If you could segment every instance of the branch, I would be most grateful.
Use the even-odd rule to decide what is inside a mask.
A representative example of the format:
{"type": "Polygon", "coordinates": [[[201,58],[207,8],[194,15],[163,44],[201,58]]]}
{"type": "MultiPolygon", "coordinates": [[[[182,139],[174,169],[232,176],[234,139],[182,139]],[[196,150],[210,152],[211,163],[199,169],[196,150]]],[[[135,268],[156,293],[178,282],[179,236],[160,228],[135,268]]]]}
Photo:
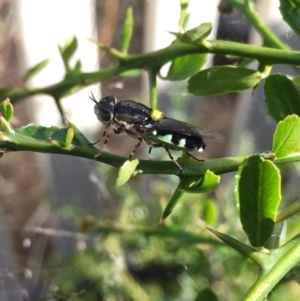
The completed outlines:
{"type": "MultiPolygon", "coordinates": [[[[75,136],[71,144],[64,145],[63,141],[67,140],[68,131],[66,127],[61,129],[54,127],[48,128],[34,125],[30,125],[19,130],[15,130],[10,129],[10,131],[0,132],[0,148],[6,153],[14,151],[30,151],[42,153],[51,153],[75,156],[97,161],[110,165],[117,168],[121,167],[127,158],[103,152],[98,157],[99,150],[93,146],[89,146],[85,141],[83,146],[79,144],[84,140],[79,141],[75,136]],[[52,139],[59,136],[59,143],[52,139]]],[[[203,175],[208,169],[218,175],[230,172],[236,171],[243,161],[248,156],[240,156],[238,157],[229,157],[206,160],[202,162],[195,161],[189,162],[179,162],[183,169],[181,176],[192,176],[203,175]]],[[[178,167],[171,161],[158,161],[140,160],[136,170],[138,174],[161,174],[178,175],[178,167]]],[[[275,159],[274,163],[278,164],[294,162],[300,161],[300,151],[279,159],[275,159]]]]}
{"type": "Polygon", "coordinates": [[[246,44],[226,41],[219,41],[209,40],[205,42],[205,47],[202,43],[196,46],[180,43],[171,45],[163,49],[145,54],[133,55],[128,55],[122,62],[115,66],[100,71],[87,73],[75,73],[71,76],[67,76],[59,83],[42,88],[31,88],[27,87],[15,88],[8,88],[0,89],[0,97],[4,100],[7,96],[14,103],[26,97],[39,94],[47,94],[57,98],[73,93],[89,85],[100,82],[121,74],[126,71],[134,69],[158,70],[166,63],[180,57],[191,54],[202,53],[221,53],[225,55],[232,55],[240,57],[255,59],[271,64],[285,64],[300,65],[300,51],[290,51],[246,44]]]}

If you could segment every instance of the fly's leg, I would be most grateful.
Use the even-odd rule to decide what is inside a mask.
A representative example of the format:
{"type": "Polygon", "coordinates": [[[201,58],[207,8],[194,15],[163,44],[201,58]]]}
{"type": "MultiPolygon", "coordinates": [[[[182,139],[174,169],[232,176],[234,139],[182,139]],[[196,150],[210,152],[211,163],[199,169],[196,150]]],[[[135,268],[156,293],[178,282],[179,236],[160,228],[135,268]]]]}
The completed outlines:
{"type": "Polygon", "coordinates": [[[151,155],[152,147],[150,147],[148,151],[148,154],[149,160],[152,160],[151,155]]]}
{"type": "Polygon", "coordinates": [[[108,125],[107,128],[106,126],[103,132],[102,137],[95,142],[91,143],[88,144],[92,146],[95,145],[101,141],[106,135],[108,129],[108,125]]]}
{"type": "Polygon", "coordinates": [[[206,161],[202,159],[199,159],[195,157],[191,154],[189,152],[185,152],[187,155],[194,159],[198,161],[206,161]]]}
{"type": "Polygon", "coordinates": [[[104,138],[105,138],[104,142],[100,149],[99,153],[98,153],[93,157],[95,158],[99,157],[101,154],[104,148],[107,144],[111,133],[111,131],[109,127],[106,127],[101,138],[97,141],[95,143],[91,143],[90,145],[94,145],[99,142],[104,138]]]}
{"type": "Polygon", "coordinates": [[[107,134],[105,138],[104,142],[100,149],[100,153],[101,153],[107,144],[111,133],[111,129],[108,129],[107,134]]]}
{"type": "Polygon", "coordinates": [[[128,160],[129,160],[133,157],[135,153],[138,149],[143,141],[141,138],[138,138],[138,141],[135,146],[133,150],[128,158],[128,160]]]}
{"type": "Polygon", "coordinates": [[[168,148],[164,146],[164,148],[167,152],[170,158],[176,165],[179,169],[179,175],[181,174],[182,170],[182,168],[177,161],[177,160],[174,159],[170,152],[168,148]]]}

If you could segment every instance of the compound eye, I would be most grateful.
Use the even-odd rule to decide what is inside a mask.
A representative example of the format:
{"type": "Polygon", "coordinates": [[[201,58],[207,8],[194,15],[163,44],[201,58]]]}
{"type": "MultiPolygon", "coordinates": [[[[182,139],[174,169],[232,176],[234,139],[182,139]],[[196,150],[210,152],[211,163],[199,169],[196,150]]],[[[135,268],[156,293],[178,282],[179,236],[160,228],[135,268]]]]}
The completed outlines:
{"type": "Polygon", "coordinates": [[[113,96],[106,96],[103,98],[95,105],[94,110],[96,115],[99,120],[105,124],[107,124],[111,122],[114,116],[114,108],[117,102],[116,98],[113,96]]]}

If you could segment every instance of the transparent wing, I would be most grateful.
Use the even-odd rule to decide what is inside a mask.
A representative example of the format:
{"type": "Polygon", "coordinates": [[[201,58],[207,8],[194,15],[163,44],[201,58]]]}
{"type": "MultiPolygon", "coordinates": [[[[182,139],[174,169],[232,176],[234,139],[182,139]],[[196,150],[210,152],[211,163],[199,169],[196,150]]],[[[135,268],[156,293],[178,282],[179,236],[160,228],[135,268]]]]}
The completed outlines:
{"type": "Polygon", "coordinates": [[[213,140],[217,142],[225,142],[225,137],[221,134],[204,129],[202,129],[192,125],[175,119],[165,117],[161,119],[153,126],[152,130],[158,130],[158,131],[171,134],[174,133],[180,134],[188,136],[193,136],[205,138],[213,140]]]}

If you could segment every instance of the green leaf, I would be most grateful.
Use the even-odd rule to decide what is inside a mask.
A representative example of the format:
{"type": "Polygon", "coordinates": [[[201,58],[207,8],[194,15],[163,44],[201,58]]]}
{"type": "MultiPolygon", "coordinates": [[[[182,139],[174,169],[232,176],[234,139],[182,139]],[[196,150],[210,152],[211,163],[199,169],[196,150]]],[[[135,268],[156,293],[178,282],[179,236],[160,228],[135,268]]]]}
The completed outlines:
{"type": "Polygon", "coordinates": [[[201,301],[205,300],[214,301],[218,301],[218,298],[216,294],[209,288],[206,288],[204,289],[199,292],[194,300],[195,301],[201,301]]]}
{"type": "MultiPolygon", "coordinates": [[[[35,139],[47,142],[49,142],[49,138],[50,138],[54,141],[56,141],[61,142],[62,146],[67,140],[67,136],[68,130],[67,128],[59,128],[54,126],[48,127],[38,126],[33,124],[29,124],[29,125],[23,127],[15,131],[18,133],[25,136],[34,138],[35,139]]],[[[78,145],[82,145],[81,144],[75,137],[72,141],[72,144],[78,145]]]]}
{"type": "Polygon", "coordinates": [[[74,129],[69,127],[68,129],[67,127],[67,131],[65,143],[65,147],[70,147],[74,137],[74,129]]]}
{"type": "Polygon", "coordinates": [[[296,33],[300,36],[300,1],[298,0],[280,0],[280,7],[279,7],[281,14],[283,18],[294,31],[296,33]]]}
{"type": "Polygon", "coordinates": [[[181,11],[180,12],[180,16],[178,24],[179,30],[181,32],[185,31],[188,24],[189,19],[190,15],[189,8],[189,0],[180,0],[180,7],[181,11]]]}
{"type": "Polygon", "coordinates": [[[281,199],[280,180],[280,175],[279,171],[272,161],[263,159],[258,155],[254,155],[245,160],[239,168],[235,181],[235,192],[237,204],[240,212],[240,217],[243,229],[247,235],[249,240],[253,246],[258,247],[264,246],[272,234],[276,218],[276,212],[281,199]]]}
{"type": "Polygon", "coordinates": [[[210,34],[212,29],[212,23],[208,22],[209,23],[203,23],[196,27],[187,31],[186,33],[182,34],[177,34],[177,36],[180,42],[182,43],[196,45],[194,44],[198,44],[210,34]]]}
{"type": "Polygon", "coordinates": [[[135,160],[129,160],[125,161],[123,165],[120,167],[118,175],[116,182],[115,187],[119,187],[125,184],[132,176],[136,168],[139,163],[139,160],[137,159],[133,159],[135,160]]]}
{"type": "Polygon", "coordinates": [[[179,190],[178,191],[178,186],[177,188],[174,192],[166,207],[163,212],[162,216],[157,226],[157,228],[159,228],[167,217],[170,215],[177,204],[178,202],[181,198],[183,194],[183,192],[179,190]]]}
{"type": "Polygon", "coordinates": [[[49,59],[46,59],[40,62],[36,65],[27,71],[23,78],[23,84],[26,84],[28,81],[30,79],[39,72],[46,67],[49,62],[49,59]]]}
{"type": "Polygon", "coordinates": [[[278,122],[282,120],[289,115],[294,114],[300,115],[300,95],[294,85],[293,82],[284,75],[280,74],[272,74],[266,79],[264,87],[265,101],[269,115],[273,117],[276,122],[278,122]]]}
{"type": "Polygon", "coordinates": [[[194,177],[182,177],[180,178],[180,182],[177,189],[180,191],[184,192],[193,193],[201,193],[210,191],[220,184],[220,176],[216,175],[208,169],[203,176],[199,177],[200,176],[194,177]]]}
{"type": "Polygon", "coordinates": [[[69,65],[69,61],[72,57],[77,49],[78,45],[78,42],[76,37],[74,35],[73,37],[67,40],[66,41],[64,45],[58,47],[64,63],[65,67],[66,70],[69,71],[71,70],[69,65]]]}
{"type": "Polygon", "coordinates": [[[54,126],[48,127],[38,126],[33,124],[29,124],[29,125],[22,127],[16,131],[23,135],[30,137],[32,137],[38,140],[43,140],[48,141],[49,136],[50,137],[54,137],[54,139],[64,141],[66,136],[67,130],[66,128],[59,128],[54,126]]]}
{"type": "Polygon", "coordinates": [[[5,140],[4,136],[14,134],[14,131],[10,124],[4,117],[0,111],[0,140],[5,140]]]}
{"type": "Polygon", "coordinates": [[[218,212],[217,207],[214,201],[210,200],[206,200],[203,205],[203,207],[202,212],[203,218],[206,224],[211,226],[212,225],[217,221],[218,216],[218,212]]]}
{"type": "Polygon", "coordinates": [[[85,146],[89,146],[90,144],[90,142],[88,140],[80,131],[76,126],[65,118],[64,119],[64,120],[67,126],[67,128],[72,128],[74,132],[74,135],[76,139],[80,144],[80,145],[85,146]]]}
{"type": "Polygon", "coordinates": [[[0,112],[3,116],[6,121],[10,121],[13,116],[14,110],[13,105],[11,103],[9,98],[6,98],[5,100],[0,103],[0,112]]]}
{"type": "Polygon", "coordinates": [[[261,73],[257,71],[249,69],[232,66],[219,66],[203,70],[199,72],[193,76],[188,80],[188,91],[193,94],[201,96],[207,96],[223,94],[233,92],[237,92],[245,90],[256,86],[260,82],[261,78],[261,73]]]}
{"type": "Polygon", "coordinates": [[[181,57],[178,58],[173,61],[169,69],[166,79],[174,81],[181,80],[183,80],[189,77],[190,77],[200,70],[201,68],[205,63],[207,58],[207,54],[194,54],[192,55],[188,55],[181,57]]]}
{"type": "Polygon", "coordinates": [[[299,137],[300,129],[300,118],[296,115],[290,115],[278,123],[273,139],[273,147],[272,149],[278,159],[286,156],[296,151],[300,146],[300,141],[299,137]]]}
{"type": "Polygon", "coordinates": [[[131,6],[129,6],[126,11],[126,17],[125,21],[121,35],[121,44],[120,48],[122,53],[124,53],[124,54],[128,52],[128,50],[132,36],[133,30],[133,22],[134,24],[133,17],[133,10],[131,6]]]}

